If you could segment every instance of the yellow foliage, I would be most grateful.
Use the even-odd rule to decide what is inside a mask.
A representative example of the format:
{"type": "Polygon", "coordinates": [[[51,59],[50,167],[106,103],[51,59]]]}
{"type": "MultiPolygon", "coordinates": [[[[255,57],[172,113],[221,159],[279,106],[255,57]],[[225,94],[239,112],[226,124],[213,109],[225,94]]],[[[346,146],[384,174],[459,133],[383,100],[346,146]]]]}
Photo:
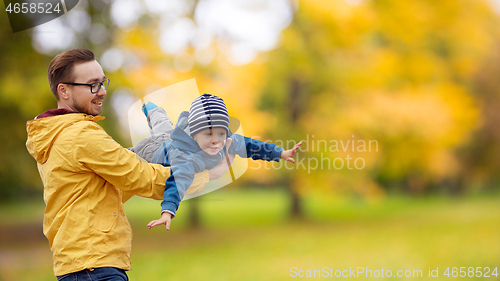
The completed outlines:
{"type": "MultiPolygon", "coordinates": [[[[343,192],[353,191],[366,197],[375,198],[382,196],[382,188],[374,181],[374,175],[390,179],[407,179],[415,189],[429,181],[435,182],[455,175],[460,171],[454,150],[468,142],[471,133],[480,123],[478,106],[471,95],[470,82],[480,63],[488,54],[499,36],[498,17],[485,0],[406,1],[388,0],[359,1],[355,6],[344,0],[309,0],[298,2],[298,9],[291,24],[282,34],[282,44],[275,50],[244,66],[231,66],[220,54],[228,48],[220,47],[215,60],[208,65],[195,65],[189,72],[178,72],[173,65],[173,56],[164,55],[158,47],[156,34],[140,27],[119,36],[119,43],[131,49],[142,61],[140,66],[125,73],[126,84],[140,97],[146,94],[151,85],[162,87],[195,77],[200,93],[211,93],[224,98],[230,114],[240,120],[245,135],[268,141],[267,133],[272,132],[276,142],[296,138],[321,140],[328,141],[329,146],[314,151],[302,150],[300,157],[307,159],[326,157],[330,160],[349,157],[363,159],[364,169],[357,170],[325,168],[312,171],[297,168],[292,171],[269,169],[251,161],[245,178],[264,183],[272,182],[276,177],[290,177],[296,189],[313,188],[343,192]],[[377,141],[377,151],[335,150],[334,143],[366,141],[377,141]],[[297,123],[292,123],[289,110],[294,86],[299,88],[299,95],[293,97],[300,107],[297,123]],[[256,110],[263,100],[267,108],[264,113],[256,110]]],[[[192,55],[194,51],[190,49],[184,54],[192,55]]]]}

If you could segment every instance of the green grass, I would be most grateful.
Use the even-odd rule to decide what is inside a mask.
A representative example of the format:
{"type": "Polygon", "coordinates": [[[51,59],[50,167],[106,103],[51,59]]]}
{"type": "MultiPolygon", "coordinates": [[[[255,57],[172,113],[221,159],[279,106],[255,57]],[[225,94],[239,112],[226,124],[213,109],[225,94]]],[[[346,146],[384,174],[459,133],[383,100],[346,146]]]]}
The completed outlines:
{"type": "MultiPolygon", "coordinates": [[[[235,190],[225,189],[200,197],[201,220],[204,227],[197,230],[191,229],[186,225],[190,201],[184,202],[168,233],[162,226],[149,230],[144,225],[159,216],[159,202],[134,197],[125,207],[134,230],[132,260],[133,270],[128,273],[131,280],[289,280],[291,272],[290,268],[295,267],[299,270],[321,270],[325,267],[343,270],[351,268],[362,267],[372,270],[390,270],[395,274],[397,270],[421,270],[424,278],[371,278],[378,280],[427,280],[428,270],[438,267],[440,277],[434,280],[448,280],[443,274],[446,267],[500,267],[500,197],[483,197],[454,199],[437,197],[426,198],[392,197],[374,203],[365,203],[359,200],[344,200],[323,196],[308,196],[305,205],[307,219],[291,219],[287,217],[288,200],[282,190],[235,190]]],[[[49,250],[46,242],[27,248],[0,247],[0,280],[55,280],[52,273],[49,250]]],[[[9,208],[2,206],[1,211],[8,212],[9,208]]],[[[366,280],[363,274],[357,280],[366,280]]],[[[481,279],[466,277],[467,280],[481,279]]]]}

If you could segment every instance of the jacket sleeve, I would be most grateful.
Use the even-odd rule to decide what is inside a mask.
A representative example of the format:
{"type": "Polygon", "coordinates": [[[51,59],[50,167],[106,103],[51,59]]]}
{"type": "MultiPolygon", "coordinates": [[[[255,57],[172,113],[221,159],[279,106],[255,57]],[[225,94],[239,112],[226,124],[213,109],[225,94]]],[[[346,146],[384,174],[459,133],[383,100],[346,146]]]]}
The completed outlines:
{"type": "Polygon", "coordinates": [[[236,154],[243,158],[252,158],[253,160],[257,160],[274,161],[279,162],[281,154],[284,150],[276,145],[271,143],[267,143],[237,134],[233,134],[231,137],[233,141],[229,149],[229,154],[236,154]]]}
{"type": "MultiPolygon", "coordinates": [[[[190,187],[194,190],[198,190],[202,189],[206,186],[209,181],[209,173],[208,169],[203,171],[195,174],[192,183],[190,187]]],[[[124,203],[130,199],[130,198],[136,194],[134,194],[130,192],[125,192],[124,190],[122,198],[122,202],[124,203]]],[[[154,193],[160,195],[159,197],[150,197],[153,199],[158,200],[162,200],[164,197],[164,193],[165,185],[161,187],[161,195],[158,193],[154,193]]],[[[175,215],[175,212],[171,214],[175,215]]]]}
{"type": "MultiPolygon", "coordinates": [[[[132,152],[124,148],[110,137],[100,126],[94,123],[90,123],[87,127],[86,125],[75,138],[74,157],[80,164],[88,168],[117,188],[123,191],[123,202],[135,195],[159,200],[163,198],[163,193],[166,181],[170,174],[170,168],[155,164],[149,164],[132,152]]],[[[208,182],[208,171],[198,177],[194,185],[206,185],[208,182]]]]}
{"type": "Polygon", "coordinates": [[[172,175],[166,180],[165,189],[163,200],[161,204],[162,212],[167,211],[175,216],[177,210],[181,201],[184,197],[186,191],[193,183],[194,175],[196,170],[200,170],[205,168],[200,166],[202,162],[198,161],[194,161],[193,157],[196,157],[192,154],[187,154],[182,152],[178,152],[168,156],[171,163],[171,167],[172,175]]]}

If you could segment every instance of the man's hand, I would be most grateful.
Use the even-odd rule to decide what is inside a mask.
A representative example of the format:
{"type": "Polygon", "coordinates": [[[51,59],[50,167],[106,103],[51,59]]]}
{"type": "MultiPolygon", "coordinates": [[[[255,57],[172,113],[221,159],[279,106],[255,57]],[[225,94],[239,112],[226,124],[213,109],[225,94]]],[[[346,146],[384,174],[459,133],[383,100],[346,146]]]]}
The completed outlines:
{"type": "Polygon", "coordinates": [[[234,161],[235,155],[229,154],[228,152],[230,145],[231,147],[232,140],[231,138],[227,138],[226,143],[226,158],[221,160],[218,164],[211,169],[209,171],[209,180],[215,180],[220,178],[228,171],[229,167],[233,162],[234,161]]]}
{"type": "Polygon", "coordinates": [[[155,226],[165,224],[166,226],[166,230],[169,230],[172,216],[172,214],[168,212],[163,212],[160,219],[151,221],[147,226],[150,229],[155,226]]]}
{"type": "Polygon", "coordinates": [[[301,146],[302,142],[297,143],[292,149],[288,150],[286,150],[282,152],[280,157],[285,160],[290,162],[295,163],[295,161],[293,158],[294,155],[299,147],[301,146]]]}

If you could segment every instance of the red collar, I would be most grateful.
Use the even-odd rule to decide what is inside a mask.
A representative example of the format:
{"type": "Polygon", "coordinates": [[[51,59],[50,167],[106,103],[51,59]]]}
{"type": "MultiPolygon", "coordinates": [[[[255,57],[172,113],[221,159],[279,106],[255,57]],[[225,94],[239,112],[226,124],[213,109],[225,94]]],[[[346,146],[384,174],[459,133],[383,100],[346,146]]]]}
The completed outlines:
{"type": "Polygon", "coordinates": [[[74,113],[78,113],[64,108],[56,108],[58,109],[54,109],[48,110],[37,116],[35,119],[39,119],[42,118],[55,116],[67,114],[74,113]]]}

